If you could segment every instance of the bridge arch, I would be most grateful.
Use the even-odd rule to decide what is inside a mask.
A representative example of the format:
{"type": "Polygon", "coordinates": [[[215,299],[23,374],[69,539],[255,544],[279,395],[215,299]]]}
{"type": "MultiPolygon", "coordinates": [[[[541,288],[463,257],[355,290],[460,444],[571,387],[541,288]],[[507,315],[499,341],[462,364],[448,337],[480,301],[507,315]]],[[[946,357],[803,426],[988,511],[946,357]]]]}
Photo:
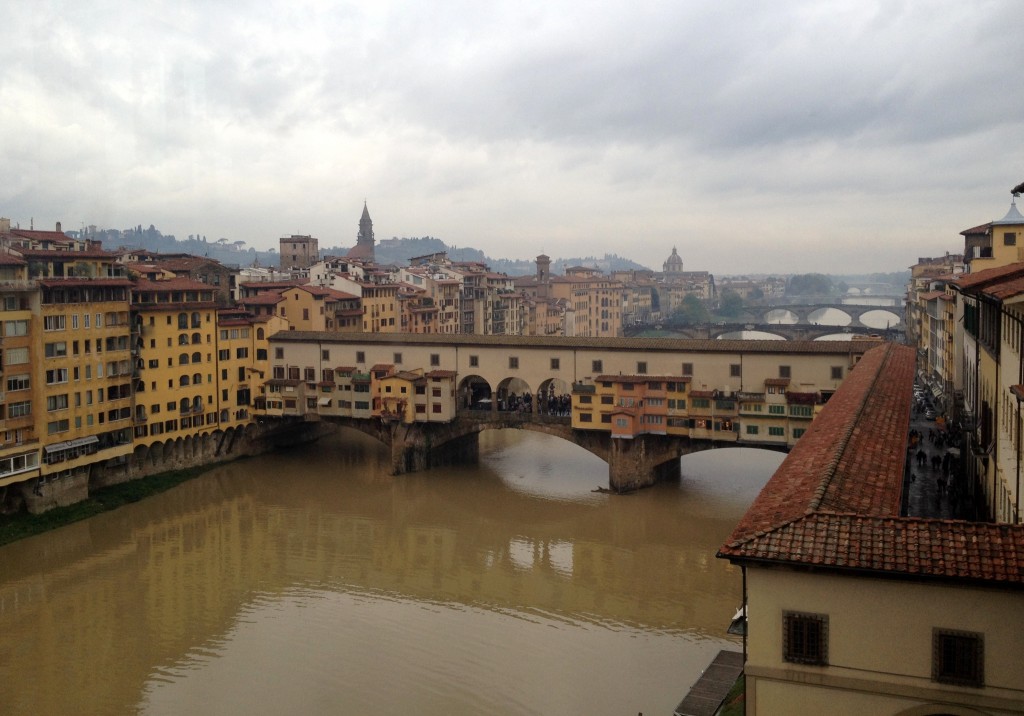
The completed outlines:
{"type": "Polygon", "coordinates": [[[532,409],[534,397],[533,391],[529,383],[519,377],[511,376],[500,381],[495,392],[498,403],[498,410],[516,411],[521,409],[527,411],[532,409]]]}
{"type": "Polygon", "coordinates": [[[474,409],[484,409],[490,407],[490,403],[482,403],[492,399],[492,389],[488,381],[479,375],[473,373],[463,378],[459,383],[457,390],[457,402],[459,408],[474,409]]]}

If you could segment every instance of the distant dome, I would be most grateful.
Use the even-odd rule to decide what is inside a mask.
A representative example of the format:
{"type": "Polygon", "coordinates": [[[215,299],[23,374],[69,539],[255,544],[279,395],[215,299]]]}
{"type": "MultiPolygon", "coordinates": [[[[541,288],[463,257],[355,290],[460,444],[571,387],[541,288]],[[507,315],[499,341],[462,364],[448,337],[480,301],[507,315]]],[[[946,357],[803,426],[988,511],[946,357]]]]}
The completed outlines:
{"type": "Polygon", "coordinates": [[[663,271],[666,273],[681,273],[683,270],[683,262],[680,256],[678,255],[676,247],[673,247],[671,255],[668,258],[663,265],[663,271]]]}

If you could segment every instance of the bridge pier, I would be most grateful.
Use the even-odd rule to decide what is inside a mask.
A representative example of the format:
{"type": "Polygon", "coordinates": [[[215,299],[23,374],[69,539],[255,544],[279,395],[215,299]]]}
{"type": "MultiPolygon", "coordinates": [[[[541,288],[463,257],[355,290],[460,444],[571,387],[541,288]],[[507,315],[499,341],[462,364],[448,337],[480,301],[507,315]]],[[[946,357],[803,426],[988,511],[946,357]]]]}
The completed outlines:
{"type": "Polygon", "coordinates": [[[405,425],[396,423],[392,426],[390,440],[392,468],[392,474],[397,475],[420,471],[439,466],[460,463],[475,463],[479,457],[479,434],[475,432],[450,437],[444,426],[435,424],[417,424],[405,425]]]}
{"type": "Polygon", "coordinates": [[[608,452],[609,482],[610,489],[616,492],[625,492],[651,486],[661,480],[677,478],[680,476],[680,440],[664,436],[652,435],[641,435],[632,439],[612,438],[608,452]]]}

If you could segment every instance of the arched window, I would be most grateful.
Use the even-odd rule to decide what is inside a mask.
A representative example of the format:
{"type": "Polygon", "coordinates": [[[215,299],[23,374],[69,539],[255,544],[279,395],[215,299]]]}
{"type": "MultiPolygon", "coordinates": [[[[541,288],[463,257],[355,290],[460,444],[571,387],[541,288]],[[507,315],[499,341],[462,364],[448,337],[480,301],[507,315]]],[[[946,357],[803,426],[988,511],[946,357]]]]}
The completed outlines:
{"type": "Polygon", "coordinates": [[[201,327],[201,318],[200,313],[194,311],[191,315],[191,327],[196,328],[201,327]]]}
{"type": "Polygon", "coordinates": [[[202,397],[196,396],[193,400],[193,411],[201,411],[203,406],[202,405],[202,397]]]}
{"type": "Polygon", "coordinates": [[[201,334],[197,332],[192,334],[191,341],[192,345],[202,344],[201,334]]]}
{"type": "Polygon", "coordinates": [[[264,328],[261,327],[257,329],[256,336],[258,340],[264,340],[265,338],[265,333],[264,328]]]}
{"type": "Polygon", "coordinates": [[[178,316],[178,329],[188,329],[188,315],[185,313],[179,313],[178,316]]]}
{"type": "Polygon", "coordinates": [[[190,378],[187,374],[180,377],[179,382],[179,387],[185,387],[190,385],[190,378]]]}
{"type": "Polygon", "coordinates": [[[198,363],[202,361],[201,353],[197,351],[197,352],[192,353],[192,355],[191,359],[192,363],[198,363]]]}
{"type": "Polygon", "coordinates": [[[226,408],[220,411],[220,422],[225,422],[229,421],[229,412],[226,408]]]}
{"type": "Polygon", "coordinates": [[[189,356],[186,352],[179,355],[179,365],[185,365],[189,364],[189,356]]]}
{"type": "Polygon", "coordinates": [[[193,375],[192,380],[193,385],[198,385],[202,383],[202,378],[200,373],[197,373],[193,375]]]}
{"type": "Polygon", "coordinates": [[[181,412],[186,413],[190,410],[190,402],[188,398],[182,398],[179,404],[179,408],[181,412]]]}
{"type": "Polygon", "coordinates": [[[189,336],[183,333],[179,335],[179,345],[182,346],[189,345],[189,336]]]}

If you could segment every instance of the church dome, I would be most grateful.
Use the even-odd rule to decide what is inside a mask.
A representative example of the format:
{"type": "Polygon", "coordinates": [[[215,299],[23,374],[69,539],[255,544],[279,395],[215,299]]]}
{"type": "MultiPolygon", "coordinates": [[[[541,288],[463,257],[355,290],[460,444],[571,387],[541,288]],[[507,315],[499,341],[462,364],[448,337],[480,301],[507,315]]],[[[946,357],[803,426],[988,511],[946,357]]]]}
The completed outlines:
{"type": "Polygon", "coordinates": [[[682,258],[678,255],[676,247],[673,246],[672,253],[664,263],[663,267],[664,273],[681,273],[683,270],[683,263],[682,258]]]}

